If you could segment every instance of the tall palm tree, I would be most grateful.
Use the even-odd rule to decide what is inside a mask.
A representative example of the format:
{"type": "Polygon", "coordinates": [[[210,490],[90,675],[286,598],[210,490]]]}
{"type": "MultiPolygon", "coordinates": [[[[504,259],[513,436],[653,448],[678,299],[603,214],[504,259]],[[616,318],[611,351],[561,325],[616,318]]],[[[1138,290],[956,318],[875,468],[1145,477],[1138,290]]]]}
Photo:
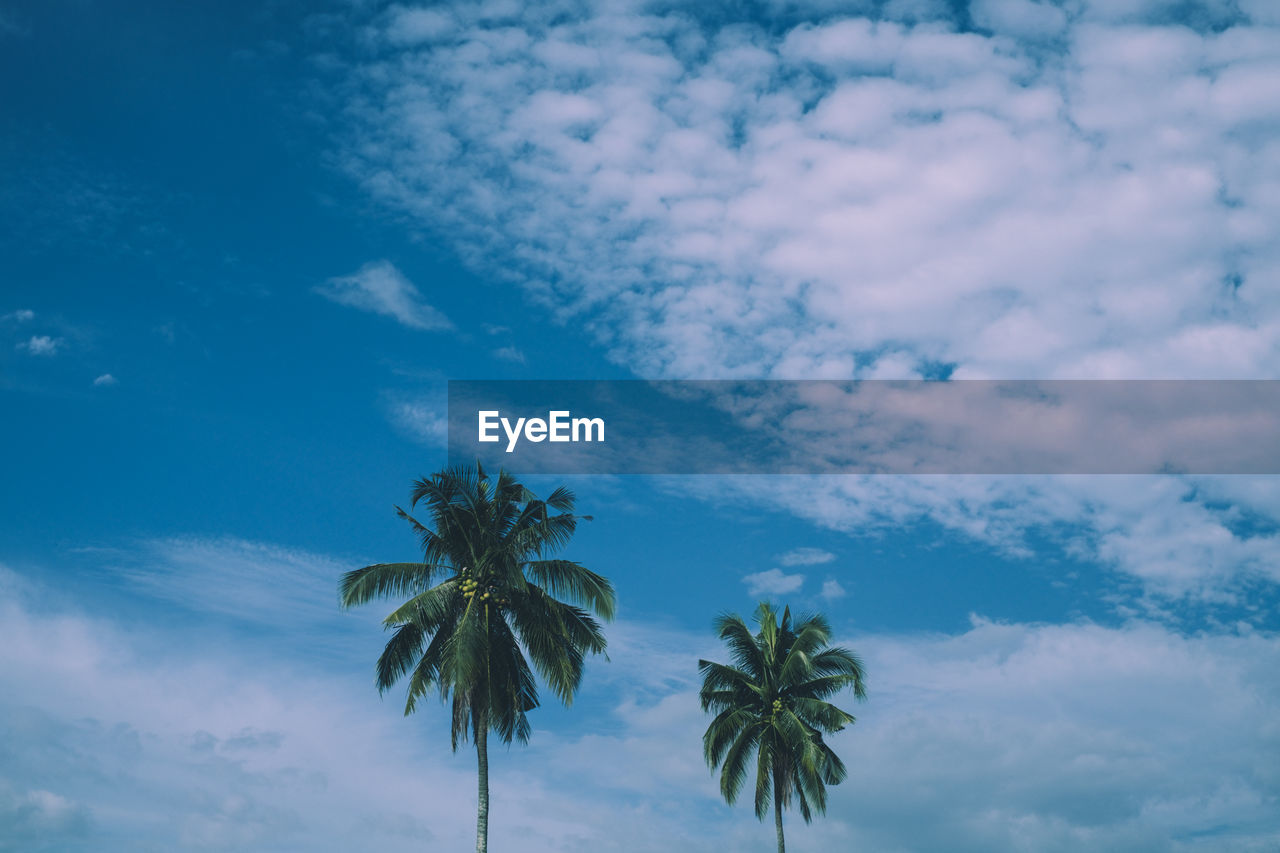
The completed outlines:
{"type": "Polygon", "coordinates": [[[699,660],[703,681],[700,698],[703,711],[716,713],[703,738],[705,759],[712,768],[721,766],[720,789],[727,802],[733,804],[747,776],[749,763],[755,753],[756,780],[754,801],[756,816],[763,821],[772,797],[779,853],[785,853],[782,812],[795,800],[807,824],[815,811],[826,812],[826,785],[838,784],[846,777],[846,767],[822,738],[853,723],[856,718],[825,700],[849,688],[858,700],[866,699],[863,664],[853,651],[830,646],[831,628],[823,615],[804,616],[793,625],[789,607],[781,615],[767,602],[758,605],[754,618],[760,629],[754,635],[738,614],[723,614],[714,623],[720,639],[726,641],[733,665],[699,660]]]}
{"type": "Polygon", "coordinates": [[[603,653],[607,645],[599,624],[588,610],[607,621],[613,617],[616,596],[609,580],[573,561],[548,557],[570,541],[580,517],[573,514],[574,495],[562,486],[542,501],[504,470],[493,481],[478,463],[475,469],[455,467],[414,483],[411,510],[424,503],[428,520],[422,523],[398,506],[397,511],[420,536],[423,561],[372,565],[344,574],[339,587],[343,608],[387,597],[407,600],[384,619],[384,626],[393,633],[376,664],[376,685],[381,693],[408,675],[407,716],[433,687],[452,708],[451,746],[470,737],[476,747],[478,767],[477,853],[486,853],[489,809],[487,739],[491,730],[504,742],[526,742],[531,731],[526,713],[539,704],[534,670],[567,706],[581,682],[586,654],[603,653]]]}

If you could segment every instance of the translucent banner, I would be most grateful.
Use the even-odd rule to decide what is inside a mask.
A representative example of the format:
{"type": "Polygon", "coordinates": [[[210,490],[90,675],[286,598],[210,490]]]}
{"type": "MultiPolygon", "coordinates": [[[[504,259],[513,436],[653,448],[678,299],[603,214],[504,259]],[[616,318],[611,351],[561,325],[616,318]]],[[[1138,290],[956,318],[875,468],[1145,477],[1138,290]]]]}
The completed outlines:
{"type": "Polygon", "coordinates": [[[449,461],[507,467],[525,474],[1206,474],[1280,473],[1280,380],[1203,380],[707,381],[633,381],[449,381],[449,461]]]}

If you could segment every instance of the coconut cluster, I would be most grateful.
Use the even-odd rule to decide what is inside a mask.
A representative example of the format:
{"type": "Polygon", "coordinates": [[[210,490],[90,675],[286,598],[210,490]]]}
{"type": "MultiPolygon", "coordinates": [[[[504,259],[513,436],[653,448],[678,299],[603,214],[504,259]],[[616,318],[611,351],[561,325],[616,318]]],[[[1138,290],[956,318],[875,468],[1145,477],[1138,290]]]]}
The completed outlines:
{"type": "Polygon", "coordinates": [[[490,602],[500,605],[509,605],[509,600],[498,595],[498,587],[491,583],[483,587],[472,577],[469,569],[464,569],[461,573],[460,589],[463,595],[469,599],[477,599],[486,603],[490,602]]]}

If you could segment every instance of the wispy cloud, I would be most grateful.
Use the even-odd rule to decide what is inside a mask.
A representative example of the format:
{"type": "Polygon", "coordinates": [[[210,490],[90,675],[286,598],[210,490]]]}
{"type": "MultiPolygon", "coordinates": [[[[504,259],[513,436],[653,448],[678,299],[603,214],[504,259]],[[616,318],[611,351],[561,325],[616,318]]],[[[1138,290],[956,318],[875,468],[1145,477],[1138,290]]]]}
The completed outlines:
{"type": "Polygon", "coordinates": [[[827,528],[863,537],[913,525],[926,518],[950,533],[987,545],[1006,557],[1028,559],[1053,551],[1118,572],[1131,590],[1120,599],[1124,607],[1141,609],[1181,601],[1225,608],[1225,618],[1264,619],[1267,612],[1245,606],[1261,584],[1275,590],[1280,584],[1280,570],[1272,556],[1280,545],[1280,490],[1274,477],[1180,477],[1168,476],[1122,476],[772,477],[764,489],[757,478],[703,478],[684,488],[712,501],[740,500],[775,512],[779,507],[827,528]]]}
{"type": "Polygon", "coordinates": [[[281,630],[332,628],[343,620],[337,604],[337,584],[343,572],[359,567],[322,554],[232,537],[209,538],[176,536],[145,541],[116,571],[134,590],[181,606],[190,611],[214,615],[244,624],[281,630]]]}
{"type": "Polygon", "coordinates": [[[831,601],[842,598],[846,595],[846,591],[842,585],[835,579],[829,579],[823,582],[820,594],[823,599],[831,601]]]}
{"type": "Polygon", "coordinates": [[[526,363],[526,358],[523,352],[513,346],[505,346],[494,350],[493,354],[495,358],[514,363],[522,364],[526,363]]]}
{"type": "Polygon", "coordinates": [[[20,309],[0,316],[0,320],[10,320],[20,323],[32,321],[35,316],[35,312],[29,309],[20,309]]]}
{"type": "Polygon", "coordinates": [[[389,394],[386,399],[386,410],[393,425],[412,439],[428,446],[442,448],[447,447],[448,431],[447,404],[443,393],[438,395],[426,394],[413,396],[389,394]]]}
{"type": "Polygon", "coordinates": [[[52,357],[64,346],[64,340],[46,335],[34,335],[27,340],[19,343],[18,348],[35,356],[52,357]]]}
{"type": "Polygon", "coordinates": [[[782,595],[797,591],[801,588],[806,577],[801,574],[787,574],[777,568],[771,569],[746,575],[742,579],[747,586],[748,594],[752,596],[769,595],[782,595]]]}
{"type": "Polygon", "coordinates": [[[98,376],[93,380],[92,385],[96,387],[109,387],[118,384],[118,380],[110,373],[106,373],[98,376]]]}
{"type": "Polygon", "coordinates": [[[810,547],[801,547],[789,551],[781,555],[777,559],[783,566],[814,565],[827,563],[836,560],[836,554],[822,549],[810,547]]]}
{"type": "Polygon", "coordinates": [[[421,330],[436,331],[451,329],[453,324],[440,311],[424,302],[418,289],[389,261],[381,260],[366,264],[351,275],[332,278],[316,289],[318,293],[335,302],[362,310],[391,317],[407,327],[421,330]]]}
{"type": "Polygon", "coordinates": [[[0,37],[7,36],[24,38],[31,36],[31,31],[29,27],[24,24],[9,10],[0,9],[0,37]]]}

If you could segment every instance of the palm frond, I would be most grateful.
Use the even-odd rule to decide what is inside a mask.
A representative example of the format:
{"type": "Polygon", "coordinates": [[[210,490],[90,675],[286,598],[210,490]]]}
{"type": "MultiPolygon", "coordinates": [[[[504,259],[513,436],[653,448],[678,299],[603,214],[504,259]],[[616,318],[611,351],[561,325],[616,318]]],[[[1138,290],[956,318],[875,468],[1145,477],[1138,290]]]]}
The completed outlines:
{"type": "Polygon", "coordinates": [[[562,512],[571,513],[575,505],[576,498],[573,492],[566,487],[560,486],[549,495],[545,501],[546,505],[552,509],[562,512]]]}
{"type": "Polygon", "coordinates": [[[576,530],[578,516],[568,514],[544,515],[534,518],[525,526],[513,530],[508,537],[515,552],[523,555],[540,557],[558,550],[568,543],[576,530]]]}
{"type": "MultiPolygon", "coordinates": [[[[774,769],[775,765],[771,739],[766,736],[761,738],[757,753],[756,782],[754,797],[754,809],[757,817],[763,819],[768,812],[773,784],[774,769]]],[[[785,788],[779,785],[779,793],[785,797],[785,788]]]]}
{"type": "Polygon", "coordinates": [[[816,744],[822,759],[820,766],[821,780],[826,784],[834,785],[843,782],[847,776],[847,770],[843,762],[833,750],[823,742],[819,736],[816,744]]]}
{"type": "Polygon", "coordinates": [[[387,616],[384,620],[384,626],[391,627],[412,621],[422,630],[429,633],[433,632],[444,622],[450,610],[458,605],[458,583],[451,579],[435,586],[411,598],[387,616]]]}
{"type": "Polygon", "coordinates": [[[426,563],[399,562],[371,565],[345,573],[339,583],[340,602],[343,609],[365,604],[377,598],[415,595],[430,587],[432,576],[441,567],[426,563]]]}
{"type": "Polygon", "coordinates": [[[787,652],[778,669],[777,682],[781,690],[808,679],[812,672],[812,665],[809,657],[802,649],[792,646],[787,652]]]}
{"type": "Polygon", "coordinates": [[[730,613],[721,614],[714,622],[713,626],[719,638],[723,640],[729,648],[731,658],[736,666],[757,681],[762,678],[766,671],[765,659],[755,637],[739,615],[730,613]]]}
{"type": "Polygon", "coordinates": [[[603,653],[606,644],[598,623],[583,611],[552,598],[536,586],[530,586],[525,595],[514,597],[509,611],[512,621],[538,672],[564,703],[569,705],[581,681],[586,653],[603,653]]]}
{"type": "Polygon", "coordinates": [[[865,700],[867,695],[865,687],[866,677],[863,663],[856,653],[840,647],[828,647],[812,657],[812,667],[815,675],[841,675],[850,677],[855,697],[859,700],[865,700]]]}
{"type": "Polygon", "coordinates": [[[539,705],[536,683],[527,662],[504,620],[495,617],[488,625],[492,647],[487,674],[488,711],[492,728],[504,742],[527,742],[530,732],[526,713],[539,705]]]}
{"type": "Polygon", "coordinates": [[[400,507],[395,505],[396,514],[401,518],[407,521],[418,535],[420,546],[424,556],[424,562],[436,564],[443,569],[452,563],[449,543],[435,532],[420,522],[412,515],[400,507]]]}
{"type": "Polygon", "coordinates": [[[543,587],[552,595],[585,605],[605,621],[612,621],[616,606],[615,590],[609,580],[574,561],[558,559],[546,559],[527,562],[524,567],[531,580],[543,587]]]}
{"type": "Polygon", "coordinates": [[[789,695],[805,698],[816,699],[824,699],[837,694],[847,689],[856,689],[856,679],[850,675],[834,675],[820,676],[792,685],[788,689],[789,695]]]}
{"type": "Polygon", "coordinates": [[[727,750],[721,767],[720,786],[721,794],[729,804],[734,803],[746,779],[747,773],[747,765],[752,750],[759,743],[760,725],[751,725],[742,729],[727,750]]]}
{"type": "Polygon", "coordinates": [[[440,671],[451,632],[441,629],[433,635],[411,673],[408,687],[404,715],[408,716],[414,712],[420,699],[428,693],[432,687],[437,687],[442,700],[448,700],[451,690],[451,685],[440,678],[440,671]]]}
{"type": "Polygon", "coordinates": [[[384,693],[411,669],[421,657],[426,640],[424,633],[415,623],[401,624],[386,645],[377,662],[375,682],[380,693],[384,693]]]}
{"type": "Polygon", "coordinates": [[[747,727],[754,725],[759,721],[757,715],[746,709],[734,708],[727,708],[715,717],[703,737],[704,749],[704,756],[709,766],[714,767],[719,766],[731,744],[736,740],[747,727]]]}
{"type": "Polygon", "coordinates": [[[794,714],[807,725],[824,732],[837,732],[856,721],[855,717],[830,703],[816,699],[793,697],[787,701],[794,714]]]}
{"type": "Polygon", "coordinates": [[[704,682],[700,693],[703,711],[713,710],[713,703],[727,697],[739,702],[743,701],[743,690],[751,693],[758,697],[762,691],[760,686],[746,673],[739,669],[715,662],[699,660],[699,671],[704,682]]]}

